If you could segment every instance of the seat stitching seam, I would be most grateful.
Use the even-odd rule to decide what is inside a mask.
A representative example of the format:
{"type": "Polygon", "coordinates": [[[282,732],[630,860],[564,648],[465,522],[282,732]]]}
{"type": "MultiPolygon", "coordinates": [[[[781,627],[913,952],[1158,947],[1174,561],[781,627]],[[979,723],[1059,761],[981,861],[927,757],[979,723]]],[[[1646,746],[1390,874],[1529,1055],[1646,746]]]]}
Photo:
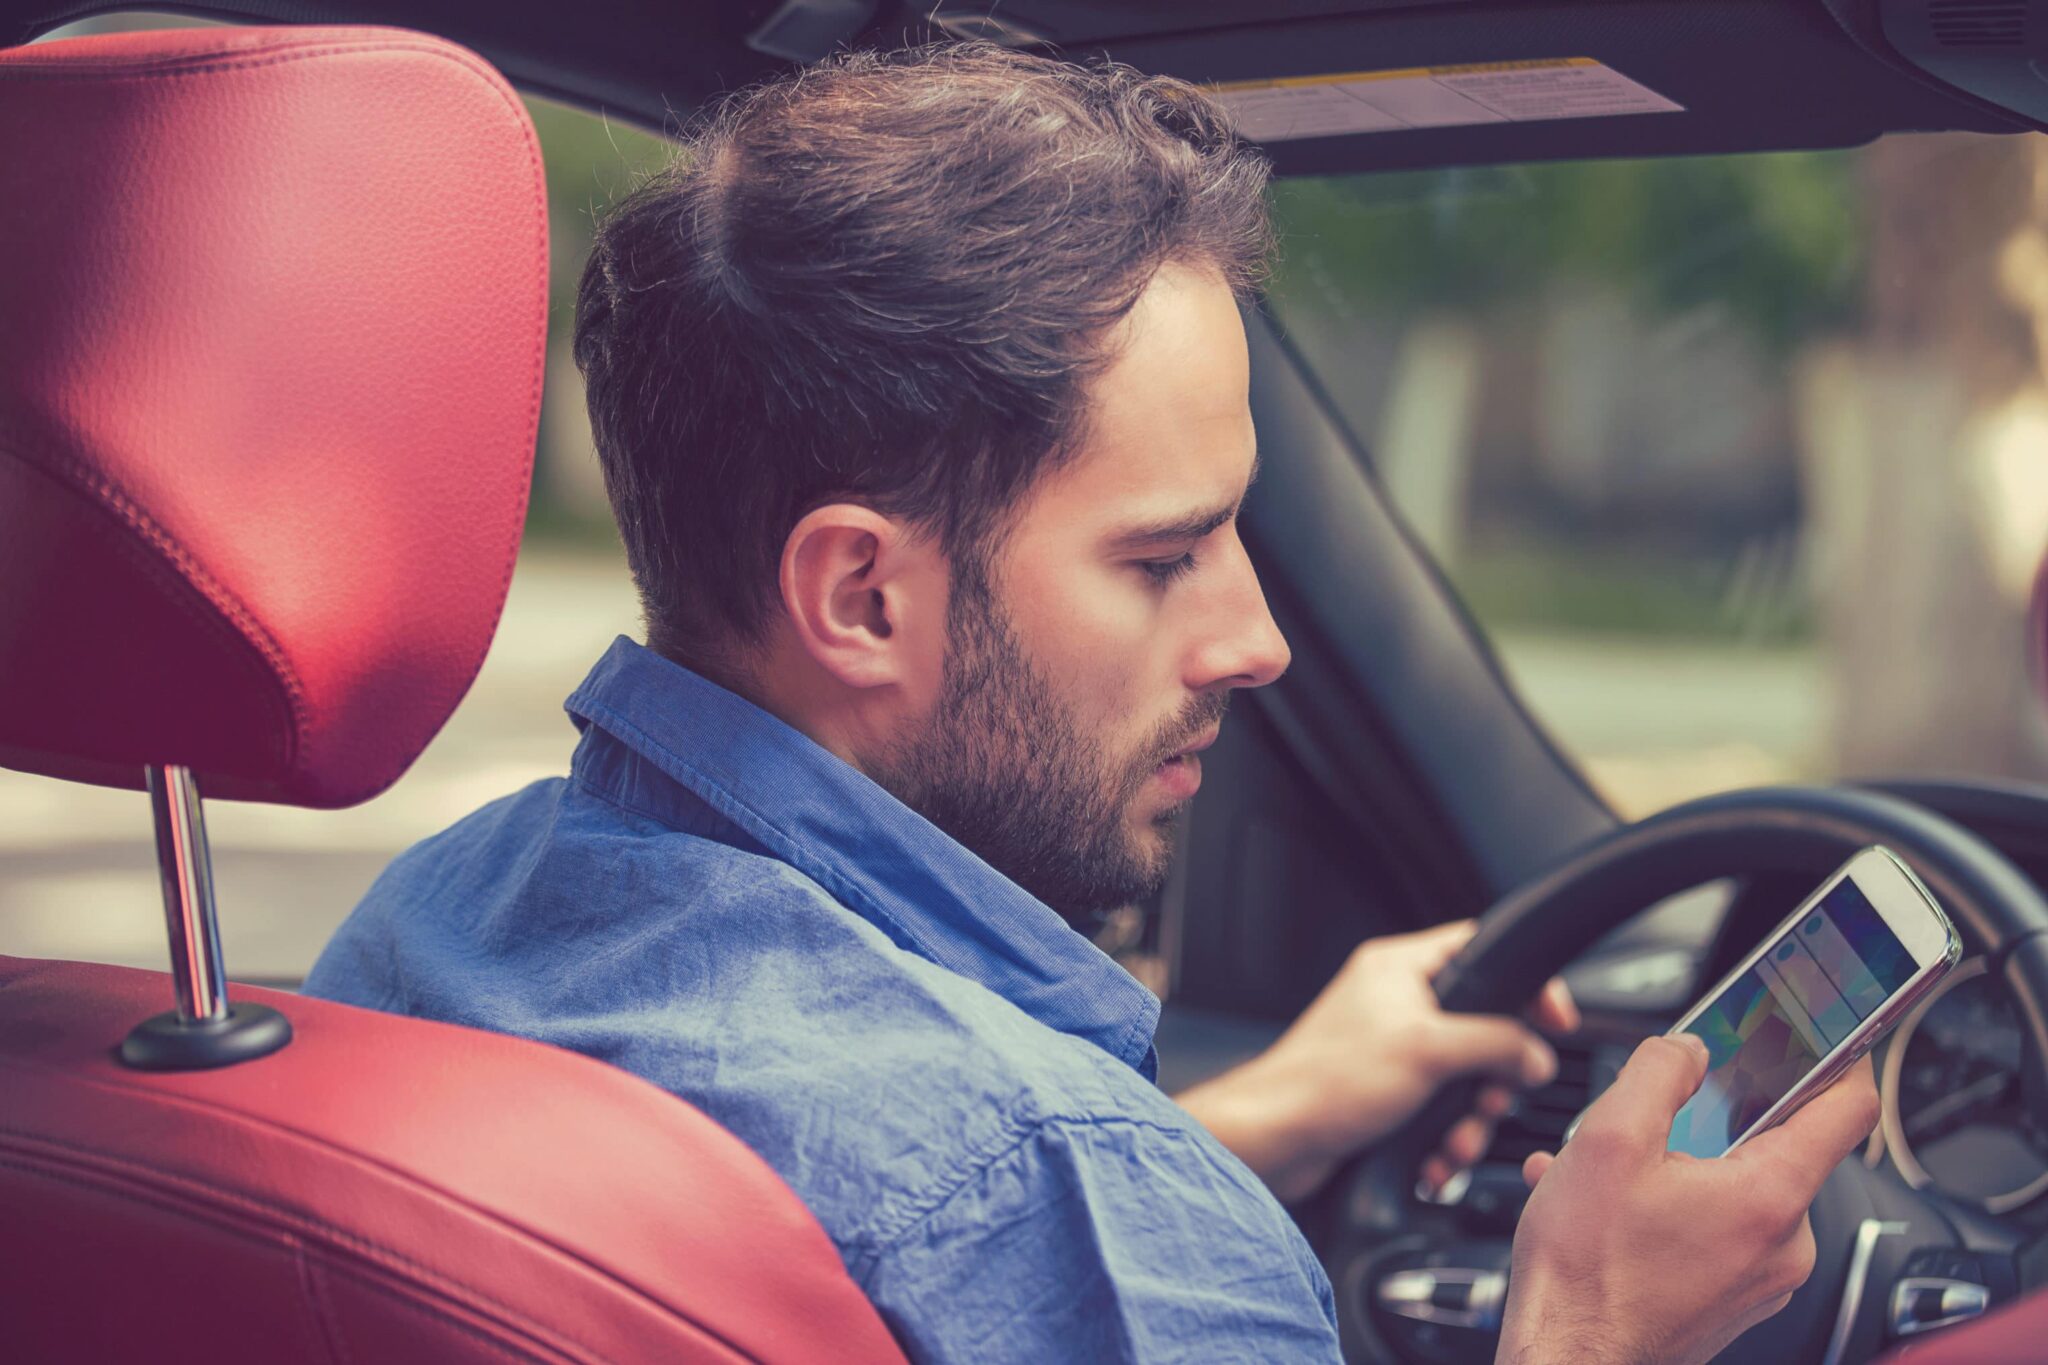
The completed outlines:
{"type": "Polygon", "coordinates": [[[117,1172],[124,1180],[110,1179],[114,1172],[66,1171],[29,1156],[17,1158],[0,1151],[0,1167],[98,1193],[123,1193],[161,1206],[169,1201],[181,1204],[187,1213],[205,1215],[209,1203],[228,1206],[259,1223],[296,1232],[314,1242],[353,1253],[371,1265],[415,1275],[419,1282],[454,1300],[470,1295],[478,1304],[498,1312],[507,1323],[540,1340],[553,1334],[509,1305],[468,1284],[450,1278],[398,1252],[324,1222],[214,1186],[170,1173],[99,1156],[99,1160],[130,1169],[117,1172]],[[184,1196],[175,1199],[151,1196],[184,1196]]]}
{"type": "MultiPolygon", "coordinates": [[[[179,1107],[275,1133],[282,1133],[375,1171],[442,1204],[513,1234],[618,1287],[624,1293],[671,1318],[684,1316],[678,1306],[634,1280],[493,1209],[431,1183],[417,1175],[296,1128],[240,1113],[227,1107],[151,1092],[153,1098],[179,1107]]],[[[209,1184],[166,1173],[108,1153],[88,1151],[76,1146],[54,1152],[56,1159],[88,1167],[96,1162],[129,1180],[187,1182],[194,1192],[186,1197],[203,1199],[215,1191],[261,1216],[270,1210],[283,1220],[302,1216],[275,1206],[267,1206],[209,1184]]],[[[0,1165],[9,1164],[5,1139],[12,1138],[22,1161],[49,1160],[34,1149],[51,1145],[28,1130],[0,1124],[0,1165]]],[[[744,1355],[739,1343],[728,1340],[719,1330],[690,1318],[701,1332],[744,1355]]],[[[308,1218],[313,1230],[328,1229],[342,1242],[354,1235],[308,1218]]],[[[98,1082],[83,1082],[120,1095],[126,1091],[98,1082]]],[[[402,1262],[413,1265],[400,1251],[390,1254],[402,1262]]],[[[75,1085],[83,1078],[59,1072],[75,1085]]],[[[362,1244],[374,1252],[378,1246],[365,1240],[362,1244]]],[[[423,1274],[435,1273],[421,1265],[423,1274]]]]}
{"type": "MultiPolygon", "coordinates": [[[[166,593],[167,600],[178,612],[212,632],[223,632],[268,663],[272,671],[252,670],[267,685],[259,691],[274,706],[282,690],[285,751],[279,756],[287,773],[294,770],[304,724],[301,686],[281,650],[246,610],[173,542],[140,508],[111,482],[86,473],[76,462],[60,456],[49,463],[34,460],[9,445],[0,444],[0,453],[71,494],[140,538],[117,537],[112,545],[160,588],[174,585],[187,591],[166,593]],[[192,599],[196,595],[213,613],[201,612],[192,599]]],[[[251,661],[241,654],[237,666],[249,669],[251,661]]]]}
{"type": "Polygon", "coordinates": [[[545,391],[550,269],[548,231],[548,207],[544,169],[537,132],[523,108],[496,70],[461,48],[445,49],[437,45],[429,49],[456,61],[500,97],[519,130],[528,154],[536,237],[537,329],[531,364],[532,374],[529,407],[523,430],[528,433],[516,463],[526,471],[518,503],[518,523],[500,574],[497,609],[467,672],[472,681],[481,668],[502,616],[523,535],[523,526],[531,492],[532,458],[545,391]]]}
{"type": "MultiPolygon", "coordinates": [[[[429,1300],[422,1300],[406,1293],[384,1277],[352,1275],[364,1289],[398,1301],[436,1319],[507,1358],[529,1362],[548,1358],[611,1365],[609,1357],[577,1348],[565,1349],[543,1346],[528,1349],[511,1344],[429,1300]]],[[[350,1274],[345,1267],[336,1267],[336,1274],[350,1274]]]]}
{"type": "Polygon", "coordinates": [[[317,1337],[326,1348],[329,1360],[335,1365],[353,1365],[338,1324],[324,1291],[324,1279],[313,1263],[303,1239],[293,1236],[292,1243],[304,1300],[317,1337]]]}

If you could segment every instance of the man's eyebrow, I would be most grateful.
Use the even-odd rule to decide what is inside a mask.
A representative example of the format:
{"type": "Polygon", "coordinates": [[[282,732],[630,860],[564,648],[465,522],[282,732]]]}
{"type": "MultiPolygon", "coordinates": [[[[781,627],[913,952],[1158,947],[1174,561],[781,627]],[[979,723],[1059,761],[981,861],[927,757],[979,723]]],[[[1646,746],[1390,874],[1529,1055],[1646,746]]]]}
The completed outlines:
{"type": "MultiPolygon", "coordinates": [[[[1133,527],[1116,532],[1110,537],[1109,545],[1112,550],[1119,551],[1153,543],[1200,539],[1233,519],[1240,509],[1245,494],[1241,493],[1236,501],[1225,507],[1209,511],[1198,511],[1170,521],[1133,527]]],[[[1262,453],[1255,447],[1251,467],[1246,480],[1246,492],[1256,482],[1262,465],[1262,453]]]]}
{"type": "Polygon", "coordinates": [[[1234,500],[1230,505],[1211,510],[1198,511],[1172,520],[1127,528],[1112,534],[1109,543],[1111,550],[1124,550],[1161,542],[1198,540],[1230,521],[1238,511],[1239,503],[1234,500]]]}

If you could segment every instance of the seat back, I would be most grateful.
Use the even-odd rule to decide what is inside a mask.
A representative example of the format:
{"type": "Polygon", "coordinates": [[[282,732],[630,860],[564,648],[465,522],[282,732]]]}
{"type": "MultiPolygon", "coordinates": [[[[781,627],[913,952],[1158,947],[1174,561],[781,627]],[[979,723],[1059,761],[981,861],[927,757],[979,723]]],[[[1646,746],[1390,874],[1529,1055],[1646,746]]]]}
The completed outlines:
{"type": "Polygon", "coordinates": [[[240,986],[237,995],[287,1012],[295,1040],[273,1056],[221,1070],[173,1073],[132,1071],[114,1059],[123,1021],[160,1006],[166,989],[158,973],[0,957],[0,1340],[10,1361],[61,1362],[851,1361],[900,1361],[894,1345],[810,1214],[765,1163],[708,1118],[645,1081],[576,1054],[513,1038],[240,986]]]}
{"type": "MultiPolygon", "coordinates": [[[[383,29],[295,28],[116,34],[0,52],[0,615],[0,764],[151,791],[179,964],[177,1010],[152,1022],[175,1041],[234,1022],[209,1010],[210,879],[195,793],[329,807],[365,799],[398,778],[473,680],[503,603],[529,482],[546,336],[546,214],[537,143],[519,100],[474,54],[423,35],[383,29]]],[[[166,974],[0,957],[0,1360],[30,1362],[901,1361],[893,1341],[816,1222],[762,1160],[688,1104],[601,1062],[528,1041],[237,986],[231,1012],[275,1016],[257,1048],[127,1051],[122,1035],[174,999],[166,974]]]]}

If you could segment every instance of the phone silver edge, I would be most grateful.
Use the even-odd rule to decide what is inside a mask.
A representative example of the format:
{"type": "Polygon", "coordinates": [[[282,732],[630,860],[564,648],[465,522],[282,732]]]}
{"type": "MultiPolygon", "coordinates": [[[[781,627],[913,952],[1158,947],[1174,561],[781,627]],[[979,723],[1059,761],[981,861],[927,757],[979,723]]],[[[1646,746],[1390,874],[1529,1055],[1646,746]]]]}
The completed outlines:
{"type": "MultiPolygon", "coordinates": [[[[1855,878],[1860,866],[1875,874],[1871,879],[1857,881],[1869,902],[1915,958],[1916,971],[1883,1005],[1824,1056],[1806,1076],[1722,1151],[1723,1156],[1786,1120],[1809,1100],[1826,1089],[1932,990],[1962,958],[1962,944],[1953,924],[1932,893],[1902,859],[1880,844],[1861,849],[1828,876],[1675,1023],[1665,1036],[1681,1034],[1746,971],[1781,942],[1796,924],[1843,881],[1855,878]],[[1914,903],[1925,912],[1920,929],[1904,933],[1892,910],[1898,881],[1911,891],[1914,903]],[[1872,884],[1889,880],[1895,885],[1881,895],[1872,893],[1872,884]]],[[[1568,1127],[1562,1142],[1568,1143],[1584,1112],[1568,1127]]]]}

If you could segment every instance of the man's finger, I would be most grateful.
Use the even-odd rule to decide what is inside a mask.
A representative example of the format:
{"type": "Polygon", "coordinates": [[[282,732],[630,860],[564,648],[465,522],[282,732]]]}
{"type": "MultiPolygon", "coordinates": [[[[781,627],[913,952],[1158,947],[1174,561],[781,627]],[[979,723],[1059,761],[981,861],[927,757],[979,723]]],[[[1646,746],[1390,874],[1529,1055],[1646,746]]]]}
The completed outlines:
{"type": "Polygon", "coordinates": [[[1614,1083],[1587,1112],[1579,1131],[1596,1130],[1618,1133],[1661,1152],[1667,1147],[1672,1123],[1679,1108],[1696,1092],[1707,1071],[1708,1052],[1704,1043],[1692,1034],[1656,1036],[1640,1044],[1614,1083]]]}
{"type": "Polygon", "coordinates": [[[1379,940],[1385,945],[1398,948],[1412,958],[1424,976],[1431,977],[1441,970],[1472,937],[1476,930],[1476,921],[1465,919],[1379,940]]]}
{"type": "Polygon", "coordinates": [[[1553,1033],[1575,1033],[1582,1023],[1581,1015],[1564,981],[1553,977],[1546,985],[1531,1008],[1530,1017],[1537,1027],[1553,1033]]]}
{"type": "Polygon", "coordinates": [[[1543,1086],[1556,1076],[1557,1058],[1550,1045],[1518,1021],[1497,1015],[1442,1015],[1434,1025],[1430,1059],[1439,1081],[1462,1075],[1485,1074],[1525,1086],[1543,1086]]]}
{"type": "Polygon", "coordinates": [[[1849,1154],[1865,1143],[1879,1116],[1879,1102],[1871,1060],[1866,1055],[1820,1095],[1815,1096],[1780,1125],[1743,1145],[1730,1155],[1729,1160],[1766,1158],[1789,1165],[1800,1172],[1815,1195],[1829,1173],[1849,1154]]]}
{"type": "Polygon", "coordinates": [[[1525,1161],[1522,1170],[1525,1183],[1532,1192],[1556,1160],[1554,1154],[1546,1151],[1533,1152],[1525,1161]]]}
{"type": "Polygon", "coordinates": [[[1475,1099],[1474,1109],[1477,1114],[1490,1120],[1504,1118],[1514,1110],[1517,1104],[1515,1091],[1508,1086],[1497,1084],[1489,1084],[1481,1087],[1475,1099]]]}
{"type": "Polygon", "coordinates": [[[1475,1165],[1484,1154],[1492,1136],[1493,1128],[1491,1122],[1476,1116],[1469,1116],[1454,1124],[1445,1134],[1439,1145],[1437,1154],[1444,1158],[1453,1169],[1463,1169],[1475,1165]]]}

